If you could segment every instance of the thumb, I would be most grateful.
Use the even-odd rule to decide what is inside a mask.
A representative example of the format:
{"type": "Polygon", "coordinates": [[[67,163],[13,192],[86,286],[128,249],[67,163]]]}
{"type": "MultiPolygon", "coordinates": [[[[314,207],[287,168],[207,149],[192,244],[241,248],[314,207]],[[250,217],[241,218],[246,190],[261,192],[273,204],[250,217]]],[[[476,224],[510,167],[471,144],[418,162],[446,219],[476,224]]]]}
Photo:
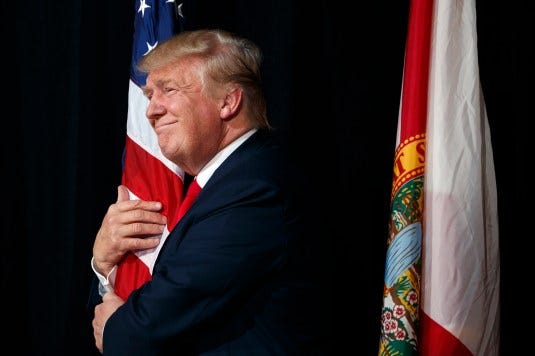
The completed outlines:
{"type": "Polygon", "coordinates": [[[118,188],[118,195],[117,202],[126,201],[130,200],[129,197],[129,192],[127,188],[123,185],[119,185],[118,188]]]}

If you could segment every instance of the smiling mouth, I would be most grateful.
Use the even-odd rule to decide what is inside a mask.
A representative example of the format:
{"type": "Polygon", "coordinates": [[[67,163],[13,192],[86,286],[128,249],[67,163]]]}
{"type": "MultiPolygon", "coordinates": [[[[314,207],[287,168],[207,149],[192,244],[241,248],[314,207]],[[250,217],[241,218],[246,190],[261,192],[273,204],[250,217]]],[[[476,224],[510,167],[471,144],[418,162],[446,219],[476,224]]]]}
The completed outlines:
{"type": "Polygon", "coordinates": [[[164,129],[164,128],[173,124],[173,122],[168,122],[170,123],[166,123],[160,124],[154,127],[154,129],[156,132],[156,133],[160,130],[164,129]]]}

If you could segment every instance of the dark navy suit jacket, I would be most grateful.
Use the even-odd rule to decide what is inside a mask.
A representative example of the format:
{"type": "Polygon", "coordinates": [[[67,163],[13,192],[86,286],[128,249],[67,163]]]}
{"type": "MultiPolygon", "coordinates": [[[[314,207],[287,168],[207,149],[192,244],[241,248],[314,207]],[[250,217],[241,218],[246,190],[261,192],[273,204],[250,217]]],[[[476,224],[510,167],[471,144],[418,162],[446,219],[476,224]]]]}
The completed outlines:
{"type": "Polygon", "coordinates": [[[316,248],[321,229],[319,220],[308,213],[317,210],[313,205],[313,194],[320,194],[307,189],[307,178],[295,174],[295,168],[288,159],[287,153],[268,132],[258,131],[233,152],[212,175],[190,209],[167,238],[155,264],[151,281],[132,293],[126,302],[107,321],[104,332],[104,355],[321,355],[324,342],[321,338],[327,309],[317,277],[321,271],[316,248]]]}

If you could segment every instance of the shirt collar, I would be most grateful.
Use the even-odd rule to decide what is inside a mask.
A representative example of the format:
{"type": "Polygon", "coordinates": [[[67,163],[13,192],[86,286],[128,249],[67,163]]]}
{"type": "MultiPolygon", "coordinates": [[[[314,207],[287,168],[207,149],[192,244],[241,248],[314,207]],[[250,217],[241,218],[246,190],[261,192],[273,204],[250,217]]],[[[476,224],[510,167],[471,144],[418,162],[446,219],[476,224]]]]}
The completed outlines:
{"type": "Polygon", "coordinates": [[[252,135],[258,130],[256,129],[252,129],[247,132],[232,142],[220,151],[203,167],[195,178],[200,187],[203,188],[206,183],[210,178],[214,172],[225,160],[229,155],[233,152],[244,142],[252,135]]]}

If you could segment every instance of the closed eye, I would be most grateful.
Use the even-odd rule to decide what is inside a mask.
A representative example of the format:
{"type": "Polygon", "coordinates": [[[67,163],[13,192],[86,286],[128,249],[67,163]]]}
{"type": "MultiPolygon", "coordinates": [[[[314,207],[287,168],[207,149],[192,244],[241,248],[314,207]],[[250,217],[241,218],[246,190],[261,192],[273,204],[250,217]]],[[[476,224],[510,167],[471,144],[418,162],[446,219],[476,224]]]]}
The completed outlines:
{"type": "Polygon", "coordinates": [[[153,91],[146,88],[147,87],[142,87],[142,91],[144,96],[148,98],[150,100],[152,96],[153,91]]]}
{"type": "Polygon", "coordinates": [[[168,94],[175,92],[177,89],[173,87],[165,87],[164,90],[165,93],[168,94]]]}

